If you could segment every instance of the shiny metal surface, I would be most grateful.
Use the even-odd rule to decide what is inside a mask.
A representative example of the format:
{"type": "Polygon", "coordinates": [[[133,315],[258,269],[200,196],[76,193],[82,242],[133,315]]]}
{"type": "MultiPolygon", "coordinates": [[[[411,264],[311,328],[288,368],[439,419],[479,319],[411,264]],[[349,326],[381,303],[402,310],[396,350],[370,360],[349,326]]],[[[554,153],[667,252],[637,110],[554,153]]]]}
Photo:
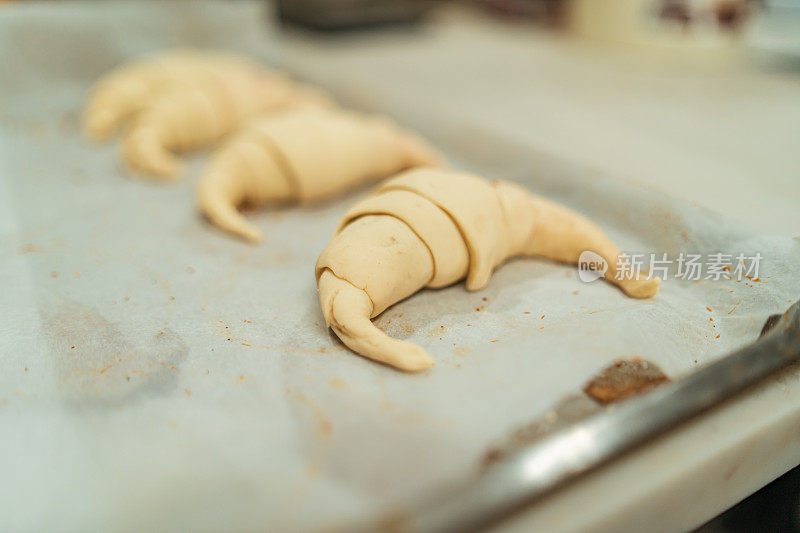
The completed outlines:
{"type": "Polygon", "coordinates": [[[800,301],[791,306],[775,326],[755,342],[732,353],[684,378],[614,407],[531,445],[490,468],[470,484],[411,512],[407,524],[412,531],[429,532],[472,531],[480,529],[533,502],[569,481],[606,463],[648,440],[717,405],[773,373],[800,359],[800,301]]]}

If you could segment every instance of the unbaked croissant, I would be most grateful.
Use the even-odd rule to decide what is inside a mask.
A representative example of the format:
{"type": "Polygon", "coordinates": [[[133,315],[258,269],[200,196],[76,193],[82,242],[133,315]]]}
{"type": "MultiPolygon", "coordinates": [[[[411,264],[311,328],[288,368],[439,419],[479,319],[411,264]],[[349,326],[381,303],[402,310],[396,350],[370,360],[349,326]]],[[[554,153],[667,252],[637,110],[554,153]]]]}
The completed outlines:
{"type": "Polygon", "coordinates": [[[122,139],[122,158],[131,167],[144,173],[163,178],[174,178],[181,173],[181,161],[172,153],[208,145],[237,128],[244,120],[271,110],[301,102],[311,102],[329,105],[331,100],[320,91],[301,85],[250,60],[240,56],[185,50],[164,53],[119,67],[101,79],[91,90],[84,118],[84,126],[88,135],[99,139],[108,136],[123,122],[129,122],[122,139]]]}
{"type": "Polygon", "coordinates": [[[361,183],[386,177],[413,166],[436,166],[439,161],[436,152],[420,137],[399,127],[384,117],[339,109],[311,107],[284,111],[248,124],[213,156],[200,180],[197,193],[198,208],[215,224],[230,233],[252,241],[261,240],[261,234],[236,208],[244,203],[252,205],[283,201],[307,202],[327,197],[361,183]]]}
{"type": "Polygon", "coordinates": [[[209,145],[238,128],[247,119],[272,110],[290,105],[317,103],[324,106],[329,104],[328,98],[319,91],[298,85],[285,78],[258,72],[232,69],[217,79],[201,79],[191,87],[175,87],[152,98],[123,135],[122,142],[122,158],[133,168],[147,174],[165,179],[171,179],[179,176],[182,170],[181,160],[173,153],[209,145]]]}
{"type": "Polygon", "coordinates": [[[112,135],[122,122],[141,109],[147,99],[157,92],[173,84],[179,84],[183,80],[192,79],[209,71],[209,65],[214,63],[239,60],[232,56],[212,55],[189,49],[179,49],[160,53],[116,67],[94,84],[90,90],[83,118],[83,125],[85,133],[94,140],[102,140],[112,135]]]}
{"type": "Polygon", "coordinates": [[[415,169],[380,184],[375,194],[354,205],[343,217],[331,241],[318,258],[316,270],[320,304],[327,324],[348,347],[365,357],[408,371],[418,371],[433,365],[432,357],[419,346],[389,337],[372,323],[370,319],[424,287],[444,287],[465,278],[467,290],[479,290],[487,284],[494,268],[510,257],[521,255],[535,255],[563,262],[576,263],[582,251],[591,250],[604,258],[608,266],[607,279],[634,298],[650,298],[658,292],[660,278],[646,279],[642,274],[617,280],[619,250],[594,223],[567,208],[532,194],[520,186],[504,181],[490,182],[473,175],[429,169],[415,169]]]}

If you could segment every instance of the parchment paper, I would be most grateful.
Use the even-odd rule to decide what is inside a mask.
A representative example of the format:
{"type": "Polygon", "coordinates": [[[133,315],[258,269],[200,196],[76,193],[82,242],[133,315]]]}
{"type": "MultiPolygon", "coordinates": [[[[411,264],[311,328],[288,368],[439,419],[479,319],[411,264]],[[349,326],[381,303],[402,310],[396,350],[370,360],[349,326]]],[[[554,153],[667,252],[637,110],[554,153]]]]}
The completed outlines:
{"type": "Polygon", "coordinates": [[[316,69],[314,45],[269,27],[260,2],[28,4],[0,8],[0,458],[0,529],[7,531],[58,530],[323,530],[384,512],[406,497],[457,479],[474,468],[485,449],[518,425],[536,418],[615,358],[638,356],[654,361],[675,378],[754,338],[767,315],[784,310],[800,291],[793,268],[800,259],[798,240],[757,235],[717,215],[649,189],[534,152],[490,133],[464,114],[449,114],[424,103],[424,79],[391,86],[379,72],[363,71],[345,61],[316,69]],[[438,144],[456,167],[521,182],[592,217],[629,252],[762,253],[760,282],[667,280],[655,300],[634,301],[604,282],[581,283],[574,268],[531,259],[512,261],[498,269],[487,289],[469,294],[461,285],[423,292],[385,312],[376,322],[391,335],[421,344],[435,356],[437,365],[422,375],[406,375],[354,356],[325,329],[316,298],[312,267],[340,215],[363,191],[321,206],[260,211],[252,216],[267,237],[261,246],[243,245],[208,226],[193,209],[193,186],[204,155],[195,156],[184,182],[161,185],[136,179],[118,168],[114,143],[93,146],[79,135],[78,116],[88,85],[114,64],[142,53],[176,45],[196,45],[246,51],[324,85],[352,106],[385,111],[438,144]]]}

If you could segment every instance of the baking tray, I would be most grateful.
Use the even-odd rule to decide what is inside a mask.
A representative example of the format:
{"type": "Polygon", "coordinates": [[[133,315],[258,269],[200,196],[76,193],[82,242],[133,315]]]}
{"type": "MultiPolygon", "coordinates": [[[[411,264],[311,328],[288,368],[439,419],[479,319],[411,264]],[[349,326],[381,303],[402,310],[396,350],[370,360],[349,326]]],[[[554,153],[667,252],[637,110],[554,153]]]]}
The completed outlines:
{"type": "Polygon", "coordinates": [[[637,356],[658,364],[672,379],[683,376],[757,337],[765,316],[786,309],[800,289],[792,270],[800,258],[797,241],[758,235],[720,216],[651,189],[539,153],[469,122],[469,117],[442,114],[407,94],[363,85],[373,74],[338,65],[335,72],[289,63],[264,42],[260,4],[209,3],[188,13],[174,4],[112,4],[102,9],[79,3],[62,10],[51,3],[9,7],[0,13],[0,269],[3,288],[0,390],[0,465],[5,477],[0,499],[14,513],[2,512],[3,529],[141,529],[145,527],[256,530],[321,530],[385,516],[411,496],[470,478],[488,450],[519,426],[539,418],[612,360],[637,356]],[[631,252],[762,253],[759,281],[668,280],[655,300],[630,300],[606,283],[581,283],[574,268],[534,259],[514,260],[500,267],[486,289],[470,294],[460,285],[421,293],[389,309],[375,321],[391,335],[423,345],[436,358],[436,367],[420,375],[403,374],[353,355],[325,329],[316,298],[312,266],[340,215],[366,190],[321,205],[263,210],[251,216],[266,235],[261,246],[248,246],[214,230],[193,210],[193,187],[205,155],[192,156],[186,180],[164,186],[136,179],[117,167],[115,146],[87,144],[78,131],[78,115],[89,84],[113,64],[145,52],[180,44],[192,44],[250,52],[322,85],[353,107],[385,112],[425,135],[447,155],[454,167],[517,181],[593,217],[623,248],[631,252]]]}

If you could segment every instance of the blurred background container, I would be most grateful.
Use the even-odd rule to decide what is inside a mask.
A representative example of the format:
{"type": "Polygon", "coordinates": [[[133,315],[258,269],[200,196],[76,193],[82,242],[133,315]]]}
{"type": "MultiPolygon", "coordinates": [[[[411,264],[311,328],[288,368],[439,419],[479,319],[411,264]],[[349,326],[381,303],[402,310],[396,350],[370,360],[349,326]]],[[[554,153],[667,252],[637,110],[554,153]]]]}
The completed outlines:
{"type": "MultiPolygon", "coordinates": [[[[295,11],[281,7],[278,14],[296,25],[348,29],[399,24],[389,31],[342,32],[305,43],[316,51],[332,45],[336,50],[324,53],[330,64],[360,65],[365,71],[364,94],[370,84],[402,88],[421,105],[466,120],[479,120],[521,142],[609,174],[643,181],[737,219],[762,232],[790,236],[800,235],[800,168],[796,154],[800,106],[800,2],[775,2],[752,0],[499,0],[397,3],[393,9],[384,9],[385,2],[362,0],[285,0],[295,11]],[[361,4],[375,6],[364,11],[353,7],[361,4]]],[[[296,68],[308,58],[295,54],[291,60],[296,68]]],[[[297,37],[298,43],[310,38],[307,34],[297,37]]]]}

